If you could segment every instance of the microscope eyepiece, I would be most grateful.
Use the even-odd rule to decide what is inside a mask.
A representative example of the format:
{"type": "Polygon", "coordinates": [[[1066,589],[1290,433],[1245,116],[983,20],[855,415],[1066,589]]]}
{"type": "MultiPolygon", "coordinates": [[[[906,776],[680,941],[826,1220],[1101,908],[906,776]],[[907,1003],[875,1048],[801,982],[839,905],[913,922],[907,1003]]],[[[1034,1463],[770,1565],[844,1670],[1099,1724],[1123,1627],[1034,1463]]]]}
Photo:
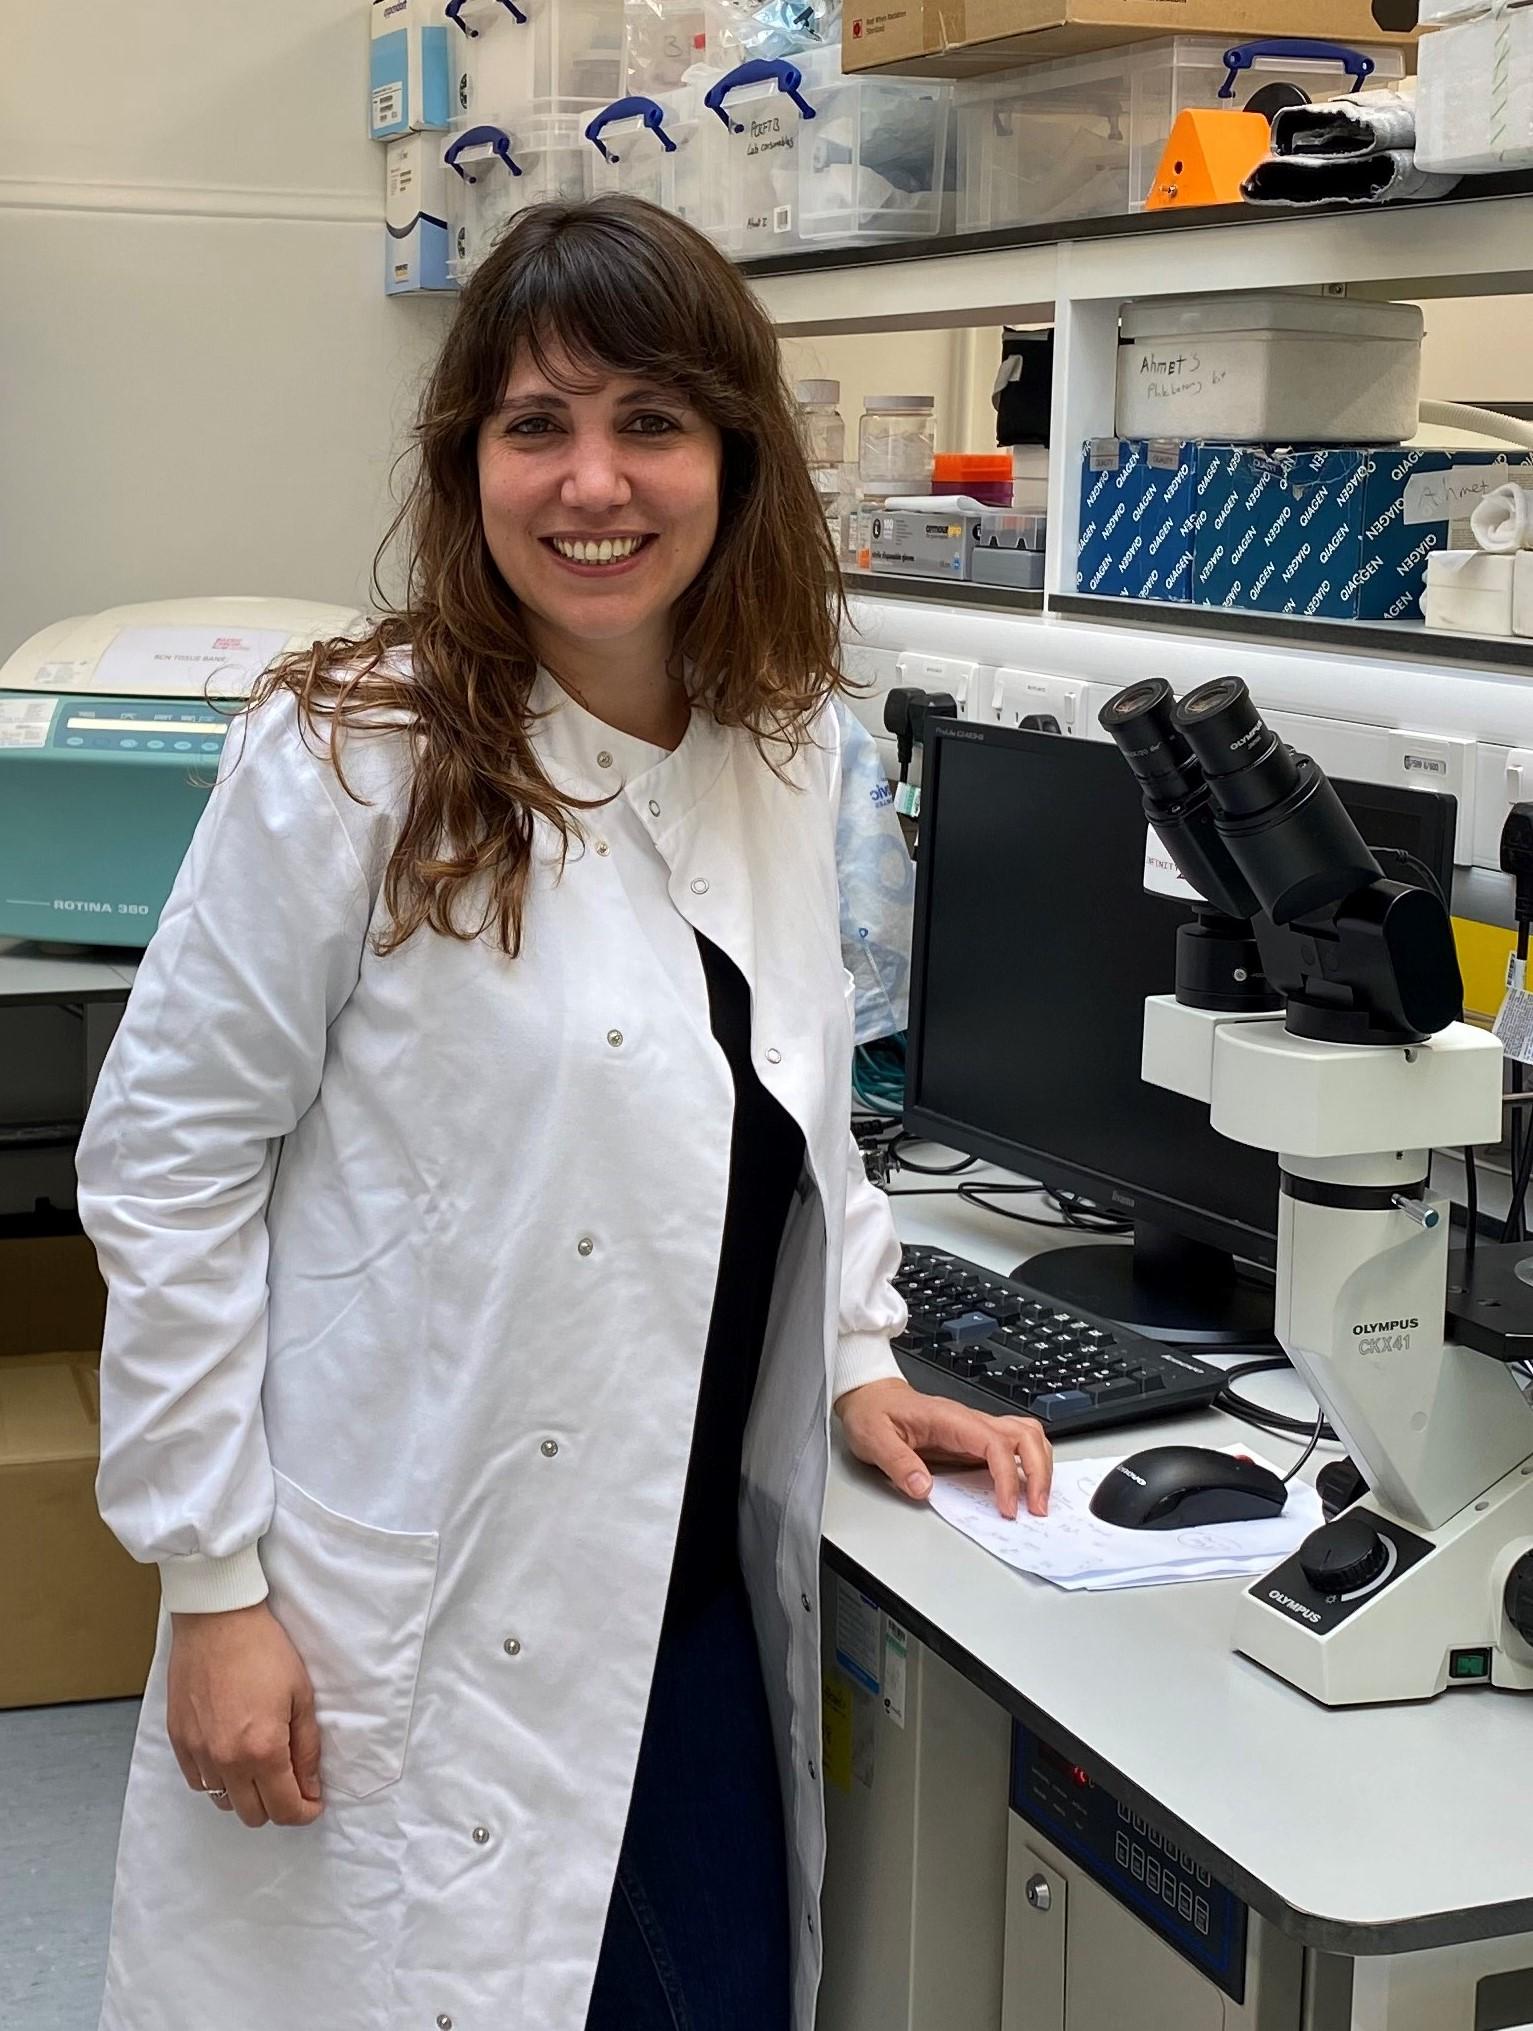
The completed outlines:
{"type": "Polygon", "coordinates": [[[1263,722],[1243,679],[1230,675],[1204,684],[1185,696],[1176,707],[1175,720],[1213,786],[1217,804],[1229,817],[1262,811],[1291,794],[1300,780],[1293,754],[1263,722]]]}
{"type": "Polygon", "coordinates": [[[1179,804],[1194,796],[1202,786],[1202,774],[1188,742],[1174,718],[1175,696],[1167,680],[1156,678],[1134,684],[1114,696],[1099,713],[1099,722],[1119,747],[1134,774],[1148,803],[1157,807],[1179,804]]]}

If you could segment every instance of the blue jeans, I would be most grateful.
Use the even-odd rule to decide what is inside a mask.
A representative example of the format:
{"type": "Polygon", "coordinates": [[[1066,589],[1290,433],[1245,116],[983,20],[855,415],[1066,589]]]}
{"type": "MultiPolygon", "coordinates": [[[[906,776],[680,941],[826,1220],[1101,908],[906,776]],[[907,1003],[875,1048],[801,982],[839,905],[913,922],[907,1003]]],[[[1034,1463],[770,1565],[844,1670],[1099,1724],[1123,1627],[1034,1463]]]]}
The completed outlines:
{"type": "Polygon", "coordinates": [[[786,1857],[780,1789],[760,1666],[744,1586],[738,1580],[690,1622],[662,1636],[622,1848],[585,2031],[789,2031],[790,1992],[786,1857]]]}

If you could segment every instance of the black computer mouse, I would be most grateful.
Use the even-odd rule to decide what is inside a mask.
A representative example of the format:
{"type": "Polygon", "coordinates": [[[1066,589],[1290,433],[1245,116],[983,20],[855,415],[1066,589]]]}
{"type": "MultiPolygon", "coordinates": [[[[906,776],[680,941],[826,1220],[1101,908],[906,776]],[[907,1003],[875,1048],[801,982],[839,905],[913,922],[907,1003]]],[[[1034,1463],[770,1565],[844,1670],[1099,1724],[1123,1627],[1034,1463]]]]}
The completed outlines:
{"type": "Polygon", "coordinates": [[[1090,1510],[1099,1520],[1130,1529],[1170,1529],[1274,1517],[1283,1511],[1287,1489],[1277,1474],[1253,1460],[1208,1447],[1168,1446],[1144,1450],[1127,1458],[1108,1472],[1090,1500],[1090,1510]]]}

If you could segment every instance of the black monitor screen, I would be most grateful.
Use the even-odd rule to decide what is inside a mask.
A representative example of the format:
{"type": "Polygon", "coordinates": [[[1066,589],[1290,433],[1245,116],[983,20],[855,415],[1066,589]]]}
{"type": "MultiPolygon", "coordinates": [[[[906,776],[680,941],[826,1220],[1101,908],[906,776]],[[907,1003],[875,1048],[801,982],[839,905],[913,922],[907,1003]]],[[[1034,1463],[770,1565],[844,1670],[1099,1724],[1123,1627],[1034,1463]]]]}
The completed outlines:
{"type": "MultiPolygon", "coordinates": [[[[1275,1257],[1276,1158],[1224,1139],[1211,1128],[1205,1106],[1141,1080],[1143,1001],[1174,989],[1176,932],[1190,908],[1142,888],[1147,830],[1136,784],[1114,746],[1094,741],[951,722],[928,743],[923,789],[915,955],[905,1114],[907,1128],[1164,1228],[1270,1265],[1275,1257]]],[[[1387,875],[1451,885],[1455,800],[1437,793],[1336,783],[1369,844],[1394,849],[1382,862],[1387,875]]]]}

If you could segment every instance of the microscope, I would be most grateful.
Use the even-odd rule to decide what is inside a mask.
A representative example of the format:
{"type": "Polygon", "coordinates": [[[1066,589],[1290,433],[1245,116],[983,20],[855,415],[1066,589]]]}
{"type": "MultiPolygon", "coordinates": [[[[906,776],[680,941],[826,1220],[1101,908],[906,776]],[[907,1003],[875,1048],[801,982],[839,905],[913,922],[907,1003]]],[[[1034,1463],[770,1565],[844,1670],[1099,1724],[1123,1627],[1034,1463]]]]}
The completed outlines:
{"type": "Polygon", "coordinates": [[[1322,770],[1266,728],[1242,679],[1227,676],[1177,699],[1162,679],[1130,685],[1106,704],[1099,719],[1137,776],[1147,818],[1184,877],[1207,902],[1179,935],[1177,993],[1146,1002],[1142,1076],[1207,1105],[1216,1131],[1279,1156],[1275,1334],[1365,1476],[1368,1492],[1239,1598],[1235,1648],[1326,1706],[1431,1698],[1453,1684],[1533,1688],[1533,1412],[1507,1363],[1449,1337],[1449,1204],[1427,1187],[1431,1148],[1493,1142],[1501,1135],[1503,1056],[1499,1040],[1458,1020],[1463,998],[1448,912],[1440,896],[1385,879],[1322,770]]]}

